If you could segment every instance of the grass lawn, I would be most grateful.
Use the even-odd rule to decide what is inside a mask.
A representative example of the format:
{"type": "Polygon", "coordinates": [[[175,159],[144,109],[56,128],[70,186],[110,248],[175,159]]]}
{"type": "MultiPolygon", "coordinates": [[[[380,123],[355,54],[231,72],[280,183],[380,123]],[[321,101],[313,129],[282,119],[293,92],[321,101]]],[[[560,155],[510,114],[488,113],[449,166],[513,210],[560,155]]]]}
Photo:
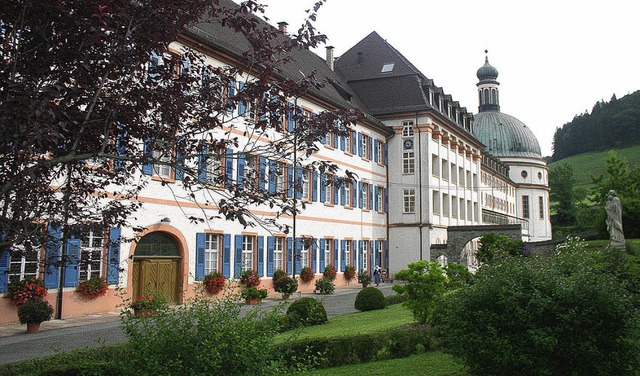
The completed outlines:
{"type": "Polygon", "coordinates": [[[382,310],[377,310],[365,312],[359,312],[336,317],[329,319],[328,323],[316,326],[306,327],[299,331],[291,331],[279,334],[275,338],[276,343],[283,342],[291,339],[293,332],[296,339],[309,338],[325,338],[338,337],[349,335],[372,333],[401,326],[415,322],[412,313],[401,304],[394,304],[382,310]]]}
{"type": "Polygon", "coordinates": [[[418,376],[464,376],[468,375],[463,365],[450,355],[437,351],[410,356],[409,358],[393,359],[383,361],[337,367],[311,371],[303,374],[306,375],[321,376],[326,375],[344,376],[361,375],[389,375],[418,376]]]}

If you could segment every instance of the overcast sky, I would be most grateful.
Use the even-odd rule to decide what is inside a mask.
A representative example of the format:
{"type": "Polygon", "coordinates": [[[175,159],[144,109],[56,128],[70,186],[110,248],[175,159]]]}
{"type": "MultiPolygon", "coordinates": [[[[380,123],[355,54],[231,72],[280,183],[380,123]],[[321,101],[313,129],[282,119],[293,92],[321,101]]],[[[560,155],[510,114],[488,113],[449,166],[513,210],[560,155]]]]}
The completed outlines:
{"type": "MultiPolygon", "coordinates": [[[[328,44],[335,47],[335,57],[339,56],[370,33],[375,30],[426,75],[470,112],[477,113],[476,71],[484,64],[484,50],[489,49],[489,61],[499,72],[501,111],[516,117],[532,129],[539,140],[543,155],[551,155],[553,134],[556,128],[572,120],[575,115],[590,111],[597,100],[609,101],[614,92],[618,98],[640,89],[640,0],[583,1],[565,0],[510,1],[506,0],[452,0],[446,1],[384,0],[328,0],[319,12],[316,28],[329,37],[328,44]]],[[[306,10],[312,7],[316,0],[258,0],[268,6],[266,15],[274,25],[280,21],[288,22],[290,31],[296,31],[301,24],[306,10]]],[[[324,58],[324,48],[317,52],[324,58]]]]}

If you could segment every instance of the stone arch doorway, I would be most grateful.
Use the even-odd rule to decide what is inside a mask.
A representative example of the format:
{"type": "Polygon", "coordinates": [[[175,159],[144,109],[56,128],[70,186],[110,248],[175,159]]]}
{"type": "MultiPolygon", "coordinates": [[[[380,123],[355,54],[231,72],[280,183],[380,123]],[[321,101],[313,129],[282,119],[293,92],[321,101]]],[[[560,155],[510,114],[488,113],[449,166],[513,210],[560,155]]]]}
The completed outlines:
{"type": "Polygon", "coordinates": [[[438,257],[442,255],[446,256],[448,262],[461,263],[466,265],[468,261],[466,257],[465,247],[467,243],[489,232],[493,232],[502,234],[514,239],[518,240],[522,239],[522,228],[520,224],[511,224],[509,225],[490,225],[468,226],[451,226],[447,228],[447,242],[446,246],[437,245],[431,244],[431,261],[436,261],[438,257]]]}
{"type": "Polygon", "coordinates": [[[146,293],[157,291],[162,293],[167,299],[169,303],[180,303],[182,258],[179,245],[171,235],[165,232],[159,231],[155,231],[145,235],[137,242],[133,259],[132,288],[132,298],[134,302],[137,297],[146,293]]]}

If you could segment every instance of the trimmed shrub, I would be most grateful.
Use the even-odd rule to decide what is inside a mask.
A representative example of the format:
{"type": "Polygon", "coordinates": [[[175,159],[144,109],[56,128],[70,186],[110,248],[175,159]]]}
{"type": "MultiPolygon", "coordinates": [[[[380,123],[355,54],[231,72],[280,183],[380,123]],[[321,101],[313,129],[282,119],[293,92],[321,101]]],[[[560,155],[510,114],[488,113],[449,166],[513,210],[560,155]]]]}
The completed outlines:
{"type": "Polygon", "coordinates": [[[396,294],[394,295],[389,295],[384,297],[387,306],[403,303],[403,302],[407,301],[407,296],[403,294],[396,294]]]}
{"type": "Polygon", "coordinates": [[[333,294],[335,289],[335,287],[331,279],[324,277],[316,281],[315,286],[315,290],[319,292],[321,294],[333,294]]]}
{"type": "Polygon", "coordinates": [[[322,303],[315,299],[310,297],[304,297],[292,303],[288,308],[286,316],[290,316],[286,320],[295,322],[299,325],[309,326],[323,324],[328,320],[325,308],[322,303]]]}
{"type": "Polygon", "coordinates": [[[362,289],[357,295],[355,301],[354,307],[360,311],[368,311],[373,310],[382,309],[386,307],[386,302],[383,293],[378,289],[374,287],[368,287],[362,289]]]}

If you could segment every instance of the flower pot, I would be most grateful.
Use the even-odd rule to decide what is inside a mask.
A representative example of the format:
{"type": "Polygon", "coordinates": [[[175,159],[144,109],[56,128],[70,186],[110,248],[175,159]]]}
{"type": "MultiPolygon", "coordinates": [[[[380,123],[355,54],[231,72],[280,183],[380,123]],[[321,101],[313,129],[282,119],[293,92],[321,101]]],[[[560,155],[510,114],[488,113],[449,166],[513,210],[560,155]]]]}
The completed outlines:
{"type": "Polygon", "coordinates": [[[362,283],[362,287],[365,288],[367,288],[369,284],[370,283],[362,283]]]}
{"type": "Polygon", "coordinates": [[[41,323],[37,322],[39,323],[27,323],[27,333],[31,333],[31,334],[39,332],[41,323]]]}
{"type": "Polygon", "coordinates": [[[261,299],[259,298],[250,297],[246,297],[245,300],[247,305],[254,305],[259,304],[261,303],[261,299]]]}
{"type": "Polygon", "coordinates": [[[288,300],[290,298],[290,294],[282,294],[282,300],[288,300]]]}

